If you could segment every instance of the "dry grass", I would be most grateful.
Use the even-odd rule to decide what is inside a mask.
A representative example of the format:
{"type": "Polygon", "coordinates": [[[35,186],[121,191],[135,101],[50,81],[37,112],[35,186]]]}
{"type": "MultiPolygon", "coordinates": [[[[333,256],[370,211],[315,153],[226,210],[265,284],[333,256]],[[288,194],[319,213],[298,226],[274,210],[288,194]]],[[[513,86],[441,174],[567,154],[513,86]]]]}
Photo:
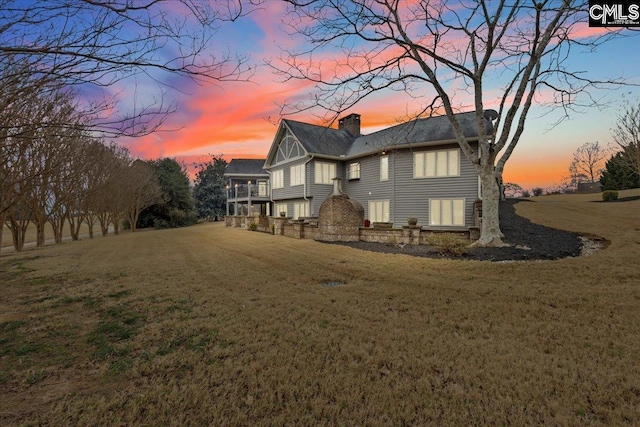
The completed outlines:
{"type": "MultiPolygon", "coordinates": [[[[587,201],[598,196],[542,196],[533,203],[519,203],[517,211],[537,222],[605,237],[611,241],[610,247],[589,257],[542,262],[493,263],[429,259],[366,252],[344,247],[243,231],[212,224],[63,244],[0,256],[0,425],[543,425],[640,425],[640,214],[640,201],[604,204],[587,201]],[[327,282],[343,282],[343,286],[321,286],[327,282]]],[[[620,197],[640,192],[621,192],[620,197]]]]}

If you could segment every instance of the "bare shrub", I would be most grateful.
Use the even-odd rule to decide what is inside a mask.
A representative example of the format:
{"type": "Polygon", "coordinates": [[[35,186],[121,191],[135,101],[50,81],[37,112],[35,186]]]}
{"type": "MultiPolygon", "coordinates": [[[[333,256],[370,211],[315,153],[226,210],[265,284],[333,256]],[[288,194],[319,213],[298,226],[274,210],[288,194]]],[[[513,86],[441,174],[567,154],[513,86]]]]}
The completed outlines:
{"type": "Polygon", "coordinates": [[[469,241],[453,233],[438,233],[432,235],[427,238],[427,243],[432,246],[436,247],[441,255],[455,256],[459,256],[468,252],[469,241]]]}

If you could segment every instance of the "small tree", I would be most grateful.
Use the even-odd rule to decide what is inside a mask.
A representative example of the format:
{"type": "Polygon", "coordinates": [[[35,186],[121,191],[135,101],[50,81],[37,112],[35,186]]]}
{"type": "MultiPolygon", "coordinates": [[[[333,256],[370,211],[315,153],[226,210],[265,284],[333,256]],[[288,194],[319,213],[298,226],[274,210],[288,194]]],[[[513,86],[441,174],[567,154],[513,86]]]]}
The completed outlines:
{"type": "Polygon", "coordinates": [[[628,158],[634,155],[626,151],[621,151],[612,156],[606,163],[605,168],[601,176],[600,181],[604,190],[621,190],[640,187],[640,174],[636,171],[628,166],[631,160],[628,158]]]}
{"type": "Polygon", "coordinates": [[[517,198],[523,196],[524,189],[519,185],[515,183],[505,183],[504,185],[504,189],[505,197],[510,198],[517,198]]]}
{"type": "Polygon", "coordinates": [[[122,195],[125,206],[124,214],[129,223],[132,232],[135,232],[137,223],[139,216],[142,211],[158,202],[162,196],[162,192],[152,168],[146,163],[140,160],[136,160],[128,167],[124,171],[122,182],[122,195]]]}
{"type": "Polygon", "coordinates": [[[628,168],[640,175],[640,100],[637,105],[626,103],[622,114],[618,116],[618,120],[616,126],[613,130],[613,139],[616,146],[625,153],[619,159],[619,166],[628,168]]]}
{"type": "Polygon", "coordinates": [[[598,141],[593,143],[585,143],[576,150],[573,157],[573,161],[569,169],[572,176],[576,178],[576,186],[580,181],[578,180],[585,178],[591,183],[596,182],[603,168],[606,158],[605,150],[600,145],[598,141]]]}
{"type": "Polygon", "coordinates": [[[533,196],[540,196],[542,195],[544,191],[543,188],[539,187],[536,187],[532,189],[532,192],[533,196]]]}
{"type": "Polygon", "coordinates": [[[205,218],[209,220],[214,220],[224,215],[225,213],[226,194],[224,173],[226,169],[227,163],[221,156],[212,155],[210,160],[196,165],[199,170],[196,174],[193,193],[200,218],[205,218]]]}
{"type": "Polygon", "coordinates": [[[189,183],[189,179],[184,166],[174,159],[168,158],[164,158],[147,162],[152,169],[161,189],[162,194],[158,202],[142,212],[138,220],[137,227],[154,227],[158,228],[179,227],[195,224],[197,218],[197,213],[194,206],[194,202],[189,183]]]}

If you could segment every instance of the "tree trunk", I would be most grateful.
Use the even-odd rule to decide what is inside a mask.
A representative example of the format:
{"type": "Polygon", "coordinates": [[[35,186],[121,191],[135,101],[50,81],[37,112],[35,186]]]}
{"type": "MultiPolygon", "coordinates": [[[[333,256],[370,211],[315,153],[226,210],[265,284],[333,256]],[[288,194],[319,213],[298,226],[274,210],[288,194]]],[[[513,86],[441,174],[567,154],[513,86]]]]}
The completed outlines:
{"type": "Polygon", "coordinates": [[[88,227],[88,231],[90,239],[94,239],[94,226],[96,221],[96,217],[95,215],[90,213],[85,216],[85,222],[87,223],[88,227]]]}
{"type": "Polygon", "coordinates": [[[113,213],[111,217],[114,228],[114,234],[117,235],[119,234],[119,228],[120,216],[118,215],[113,215],[113,213]]]}
{"type": "Polygon", "coordinates": [[[489,246],[494,247],[507,246],[502,240],[504,236],[500,229],[499,222],[499,208],[500,192],[498,182],[492,164],[481,170],[480,175],[482,195],[482,221],[480,239],[472,244],[478,246],[485,247],[489,246]]]}
{"type": "Polygon", "coordinates": [[[16,252],[21,252],[24,247],[26,235],[26,231],[28,227],[30,220],[17,220],[12,216],[10,216],[9,219],[10,220],[9,227],[12,233],[12,237],[14,248],[16,252]]]}
{"type": "Polygon", "coordinates": [[[62,243],[62,239],[63,231],[66,215],[61,216],[52,218],[49,221],[52,226],[54,235],[55,243],[58,244],[62,243]]]}
{"type": "Polygon", "coordinates": [[[130,228],[131,232],[135,232],[136,228],[136,223],[139,216],[139,212],[136,208],[130,212],[129,216],[130,228]]]}
{"type": "Polygon", "coordinates": [[[97,216],[101,231],[103,237],[106,237],[108,235],[108,231],[110,220],[110,214],[106,213],[99,213],[97,216]]]}
{"type": "Polygon", "coordinates": [[[44,246],[46,241],[45,230],[45,221],[43,220],[38,219],[37,221],[36,219],[36,232],[37,236],[36,240],[36,244],[38,247],[43,246],[44,246]]]}
{"type": "Polygon", "coordinates": [[[2,212],[4,213],[0,213],[0,252],[1,254],[2,244],[2,240],[4,228],[4,223],[6,216],[6,212],[2,212]]]}
{"type": "Polygon", "coordinates": [[[68,224],[69,222],[71,236],[73,241],[79,241],[79,233],[81,225],[84,221],[84,216],[82,215],[74,216],[69,214],[67,217],[68,224]]]}
{"type": "Polygon", "coordinates": [[[39,247],[44,246],[46,242],[45,228],[46,222],[46,213],[42,210],[38,209],[38,213],[34,214],[34,223],[36,227],[36,245],[39,247]]]}

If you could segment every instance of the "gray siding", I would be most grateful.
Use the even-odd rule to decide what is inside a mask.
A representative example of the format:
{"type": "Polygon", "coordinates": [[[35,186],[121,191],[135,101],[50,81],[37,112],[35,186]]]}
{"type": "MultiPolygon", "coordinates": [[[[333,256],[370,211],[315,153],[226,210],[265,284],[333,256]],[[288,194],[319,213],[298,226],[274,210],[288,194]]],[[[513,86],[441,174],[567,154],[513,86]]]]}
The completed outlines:
{"type": "MultiPolygon", "coordinates": [[[[417,217],[420,225],[425,226],[429,225],[429,199],[465,198],[465,226],[472,226],[474,221],[473,212],[473,205],[478,195],[478,183],[477,172],[460,151],[460,176],[452,177],[426,178],[413,179],[413,150],[400,150],[389,153],[389,181],[380,181],[380,159],[378,155],[360,158],[361,176],[360,180],[344,181],[343,187],[346,193],[360,202],[365,210],[365,218],[369,218],[368,206],[369,200],[381,200],[388,199],[390,207],[390,220],[396,226],[406,225],[406,219],[412,216],[417,217]]],[[[415,152],[433,150],[457,148],[457,145],[442,146],[416,149],[415,152]]]]}
{"type": "MultiPolygon", "coordinates": [[[[460,150],[460,177],[413,178],[413,152],[434,151],[459,147],[455,144],[408,150],[397,150],[389,153],[389,180],[380,182],[380,155],[376,154],[344,162],[318,159],[308,162],[305,171],[306,195],[309,202],[311,216],[317,216],[321,204],[332,191],[332,185],[315,184],[315,161],[336,164],[336,174],[343,179],[343,191],[361,203],[365,210],[365,218],[369,218],[369,200],[389,200],[390,220],[397,227],[405,225],[408,217],[418,217],[418,225],[429,226],[429,199],[454,199],[463,198],[465,202],[465,226],[472,226],[474,222],[473,205],[478,196],[478,180],[476,171],[460,150]],[[348,181],[346,172],[349,163],[360,161],[360,179],[348,181]]],[[[302,164],[308,161],[308,157],[271,169],[283,168],[285,189],[273,189],[273,199],[275,203],[287,202],[287,216],[293,216],[293,201],[304,201],[303,186],[290,187],[290,166],[302,164]]]]}
{"type": "MultiPolygon", "coordinates": [[[[291,199],[274,202],[274,208],[276,203],[279,204],[286,204],[287,206],[286,213],[287,211],[287,217],[293,217],[294,213],[294,203],[299,202],[305,202],[306,200],[302,198],[295,199],[291,199]]],[[[313,199],[309,198],[308,203],[309,201],[310,210],[313,203],[313,199]]],[[[317,216],[317,211],[314,215],[314,212],[310,211],[310,216],[317,216]]],[[[279,216],[279,212],[274,212],[272,216],[279,216]]],[[[293,218],[296,219],[298,218],[293,218]]]]}
{"type": "Polygon", "coordinates": [[[372,155],[346,162],[347,165],[356,161],[360,161],[360,179],[352,180],[348,180],[346,174],[346,167],[343,177],[343,190],[352,198],[354,198],[362,204],[365,210],[365,218],[370,219],[368,204],[370,200],[389,200],[390,220],[395,223],[394,216],[393,184],[394,186],[393,168],[394,156],[390,152],[389,157],[389,179],[386,181],[380,181],[380,155],[372,155]]]}
{"type": "Polygon", "coordinates": [[[335,164],[336,166],[336,176],[344,178],[344,165],[340,162],[329,160],[319,159],[315,159],[308,164],[307,182],[308,188],[307,193],[308,197],[312,199],[310,205],[310,214],[313,216],[317,216],[321,205],[327,197],[332,192],[333,184],[315,184],[315,163],[317,162],[335,164]]]}
{"type": "MultiPolygon", "coordinates": [[[[303,164],[309,159],[306,157],[301,159],[270,168],[270,171],[281,169],[284,171],[284,188],[276,189],[272,189],[272,196],[274,201],[297,198],[303,198],[304,185],[300,185],[291,187],[290,183],[291,181],[290,170],[291,166],[303,164]]],[[[309,169],[308,164],[305,173],[305,178],[308,182],[309,169]]]]}

